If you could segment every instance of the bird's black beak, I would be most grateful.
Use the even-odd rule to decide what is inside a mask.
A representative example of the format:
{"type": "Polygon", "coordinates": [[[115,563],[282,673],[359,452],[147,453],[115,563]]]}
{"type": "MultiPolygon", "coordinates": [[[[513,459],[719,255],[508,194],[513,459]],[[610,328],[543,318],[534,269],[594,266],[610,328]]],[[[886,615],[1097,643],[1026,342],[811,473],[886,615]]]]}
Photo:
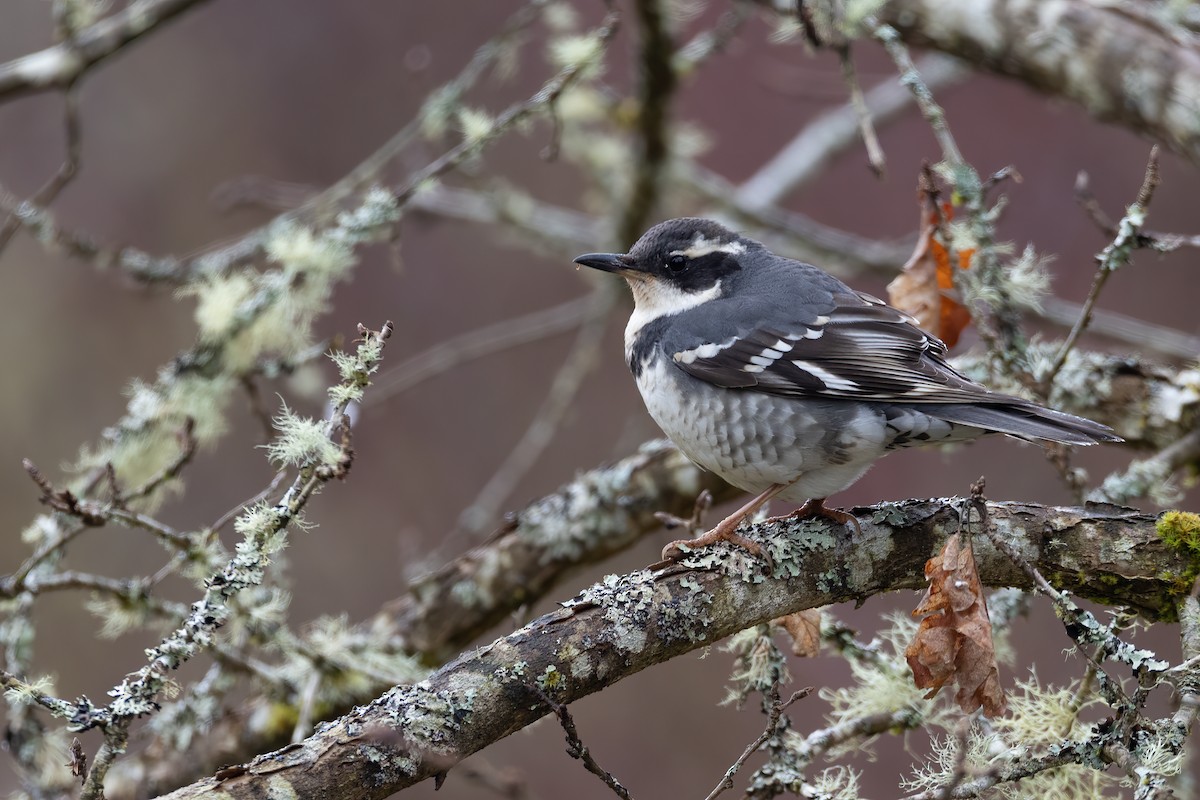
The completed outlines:
{"type": "Polygon", "coordinates": [[[602,253],[587,253],[574,258],[574,263],[608,272],[616,273],[628,270],[631,266],[626,256],[620,254],[602,253]]]}

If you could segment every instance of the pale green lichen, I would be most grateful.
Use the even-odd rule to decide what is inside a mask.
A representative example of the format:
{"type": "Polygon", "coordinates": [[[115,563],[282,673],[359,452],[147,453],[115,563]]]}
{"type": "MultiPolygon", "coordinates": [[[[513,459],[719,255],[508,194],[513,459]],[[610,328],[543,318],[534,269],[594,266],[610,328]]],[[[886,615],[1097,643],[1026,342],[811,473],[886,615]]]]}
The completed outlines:
{"type": "MultiPolygon", "coordinates": [[[[385,723],[399,732],[410,746],[404,749],[413,754],[441,754],[449,752],[453,746],[453,735],[472,715],[476,693],[473,688],[461,693],[444,690],[433,690],[424,684],[397,686],[382,698],[383,719],[385,723]]],[[[394,764],[409,776],[416,773],[419,755],[403,755],[394,764]]]]}
{"type": "Polygon", "coordinates": [[[544,692],[551,693],[564,688],[566,677],[555,665],[552,664],[547,666],[542,674],[537,677],[537,682],[539,686],[544,692]]]}
{"type": "Polygon", "coordinates": [[[336,464],[340,457],[340,448],[328,436],[324,422],[296,415],[287,405],[283,404],[280,412],[272,421],[278,435],[272,442],[265,446],[269,458],[279,466],[300,466],[310,464],[336,464]]]}

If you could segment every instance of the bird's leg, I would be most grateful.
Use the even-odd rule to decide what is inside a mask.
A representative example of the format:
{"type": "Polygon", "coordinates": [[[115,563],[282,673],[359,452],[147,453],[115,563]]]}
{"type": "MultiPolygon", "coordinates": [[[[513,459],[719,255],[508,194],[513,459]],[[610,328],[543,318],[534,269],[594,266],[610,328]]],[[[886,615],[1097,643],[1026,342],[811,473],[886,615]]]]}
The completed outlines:
{"type": "Polygon", "coordinates": [[[789,484],[777,484],[770,487],[723,520],[711,530],[693,539],[678,540],[670,543],[662,550],[663,562],[672,562],[684,557],[683,547],[693,550],[709,546],[719,541],[725,541],[742,548],[754,555],[766,558],[767,554],[759,544],[737,533],[737,529],[743,520],[752,515],[777,494],[787,488],[789,484]]]}
{"type": "Polygon", "coordinates": [[[799,508],[789,514],[773,518],[768,521],[800,520],[818,517],[824,518],[842,525],[850,525],[858,536],[862,534],[861,525],[855,516],[843,510],[829,508],[824,505],[825,498],[814,498],[808,500],[799,508]]]}

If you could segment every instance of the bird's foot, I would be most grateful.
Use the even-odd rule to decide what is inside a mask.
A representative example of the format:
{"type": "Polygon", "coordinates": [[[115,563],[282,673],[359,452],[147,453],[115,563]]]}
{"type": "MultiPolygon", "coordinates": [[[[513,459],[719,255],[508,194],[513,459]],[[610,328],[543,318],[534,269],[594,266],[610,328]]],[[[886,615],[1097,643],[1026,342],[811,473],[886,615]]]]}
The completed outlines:
{"type": "Polygon", "coordinates": [[[829,508],[824,505],[824,498],[808,500],[799,508],[789,514],[773,518],[767,521],[777,521],[810,519],[818,517],[830,520],[838,524],[852,527],[857,535],[861,535],[862,531],[860,523],[854,515],[840,509],[829,508]]]}
{"type": "MultiPolygon", "coordinates": [[[[737,530],[743,520],[752,516],[767,502],[786,487],[786,485],[773,485],[758,495],[745,505],[727,517],[711,530],[695,538],[678,540],[668,544],[662,551],[662,560],[651,566],[651,570],[660,570],[680,560],[689,551],[707,547],[719,541],[725,541],[765,561],[768,573],[773,572],[772,560],[768,552],[758,543],[738,533],[737,530]]],[[[698,511],[701,502],[702,498],[698,503],[698,511]]]]}
{"type": "Polygon", "coordinates": [[[691,517],[686,519],[666,512],[655,512],[654,516],[661,522],[666,530],[682,529],[689,535],[696,536],[703,528],[703,518],[713,504],[713,497],[711,492],[706,489],[700,492],[695,501],[691,517]]]}
{"type": "Polygon", "coordinates": [[[664,547],[662,554],[663,563],[668,564],[679,560],[685,556],[686,552],[707,547],[721,541],[727,542],[769,562],[769,555],[760,544],[736,532],[737,524],[742,520],[734,519],[732,525],[726,525],[731,519],[727,519],[711,530],[694,538],[673,541],[664,547]]]}

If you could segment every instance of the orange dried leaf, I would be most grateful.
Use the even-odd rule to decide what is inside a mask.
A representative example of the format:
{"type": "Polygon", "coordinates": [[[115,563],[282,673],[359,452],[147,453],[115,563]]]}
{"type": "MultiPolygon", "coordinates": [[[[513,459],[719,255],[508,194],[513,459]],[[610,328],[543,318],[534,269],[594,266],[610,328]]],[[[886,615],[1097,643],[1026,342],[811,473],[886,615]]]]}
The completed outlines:
{"type": "Polygon", "coordinates": [[[809,609],[778,618],[774,621],[783,627],[792,638],[792,652],[796,655],[802,657],[814,657],[819,654],[820,644],[820,634],[821,614],[818,609],[809,609]]]}
{"type": "MultiPolygon", "coordinates": [[[[915,317],[923,329],[938,337],[951,348],[956,344],[962,331],[971,322],[970,311],[954,298],[953,266],[948,249],[938,238],[938,212],[932,209],[922,213],[920,234],[914,252],[899,274],[887,287],[890,303],[915,317]]],[[[959,268],[967,270],[974,250],[960,250],[956,255],[959,268]]],[[[947,220],[951,214],[948,205],[945,212],[947,220]]]]}
{"type": "Polygon", "coordinates": [[[926,563],[925,573],[930,585],[913,615],[923,616],[916,635],[905,653],[917,687],[930,690],[926,697],[931,698],[952,678],[958,685],[955,700],[964,712],[969,713],[981,707],[987,717],[1005,713],[1006,703],[999,681],[995,650],[985,599],[970,546],[962,547],[960,535],[956,534],[949,539],[941,552],[926,563]]]}

